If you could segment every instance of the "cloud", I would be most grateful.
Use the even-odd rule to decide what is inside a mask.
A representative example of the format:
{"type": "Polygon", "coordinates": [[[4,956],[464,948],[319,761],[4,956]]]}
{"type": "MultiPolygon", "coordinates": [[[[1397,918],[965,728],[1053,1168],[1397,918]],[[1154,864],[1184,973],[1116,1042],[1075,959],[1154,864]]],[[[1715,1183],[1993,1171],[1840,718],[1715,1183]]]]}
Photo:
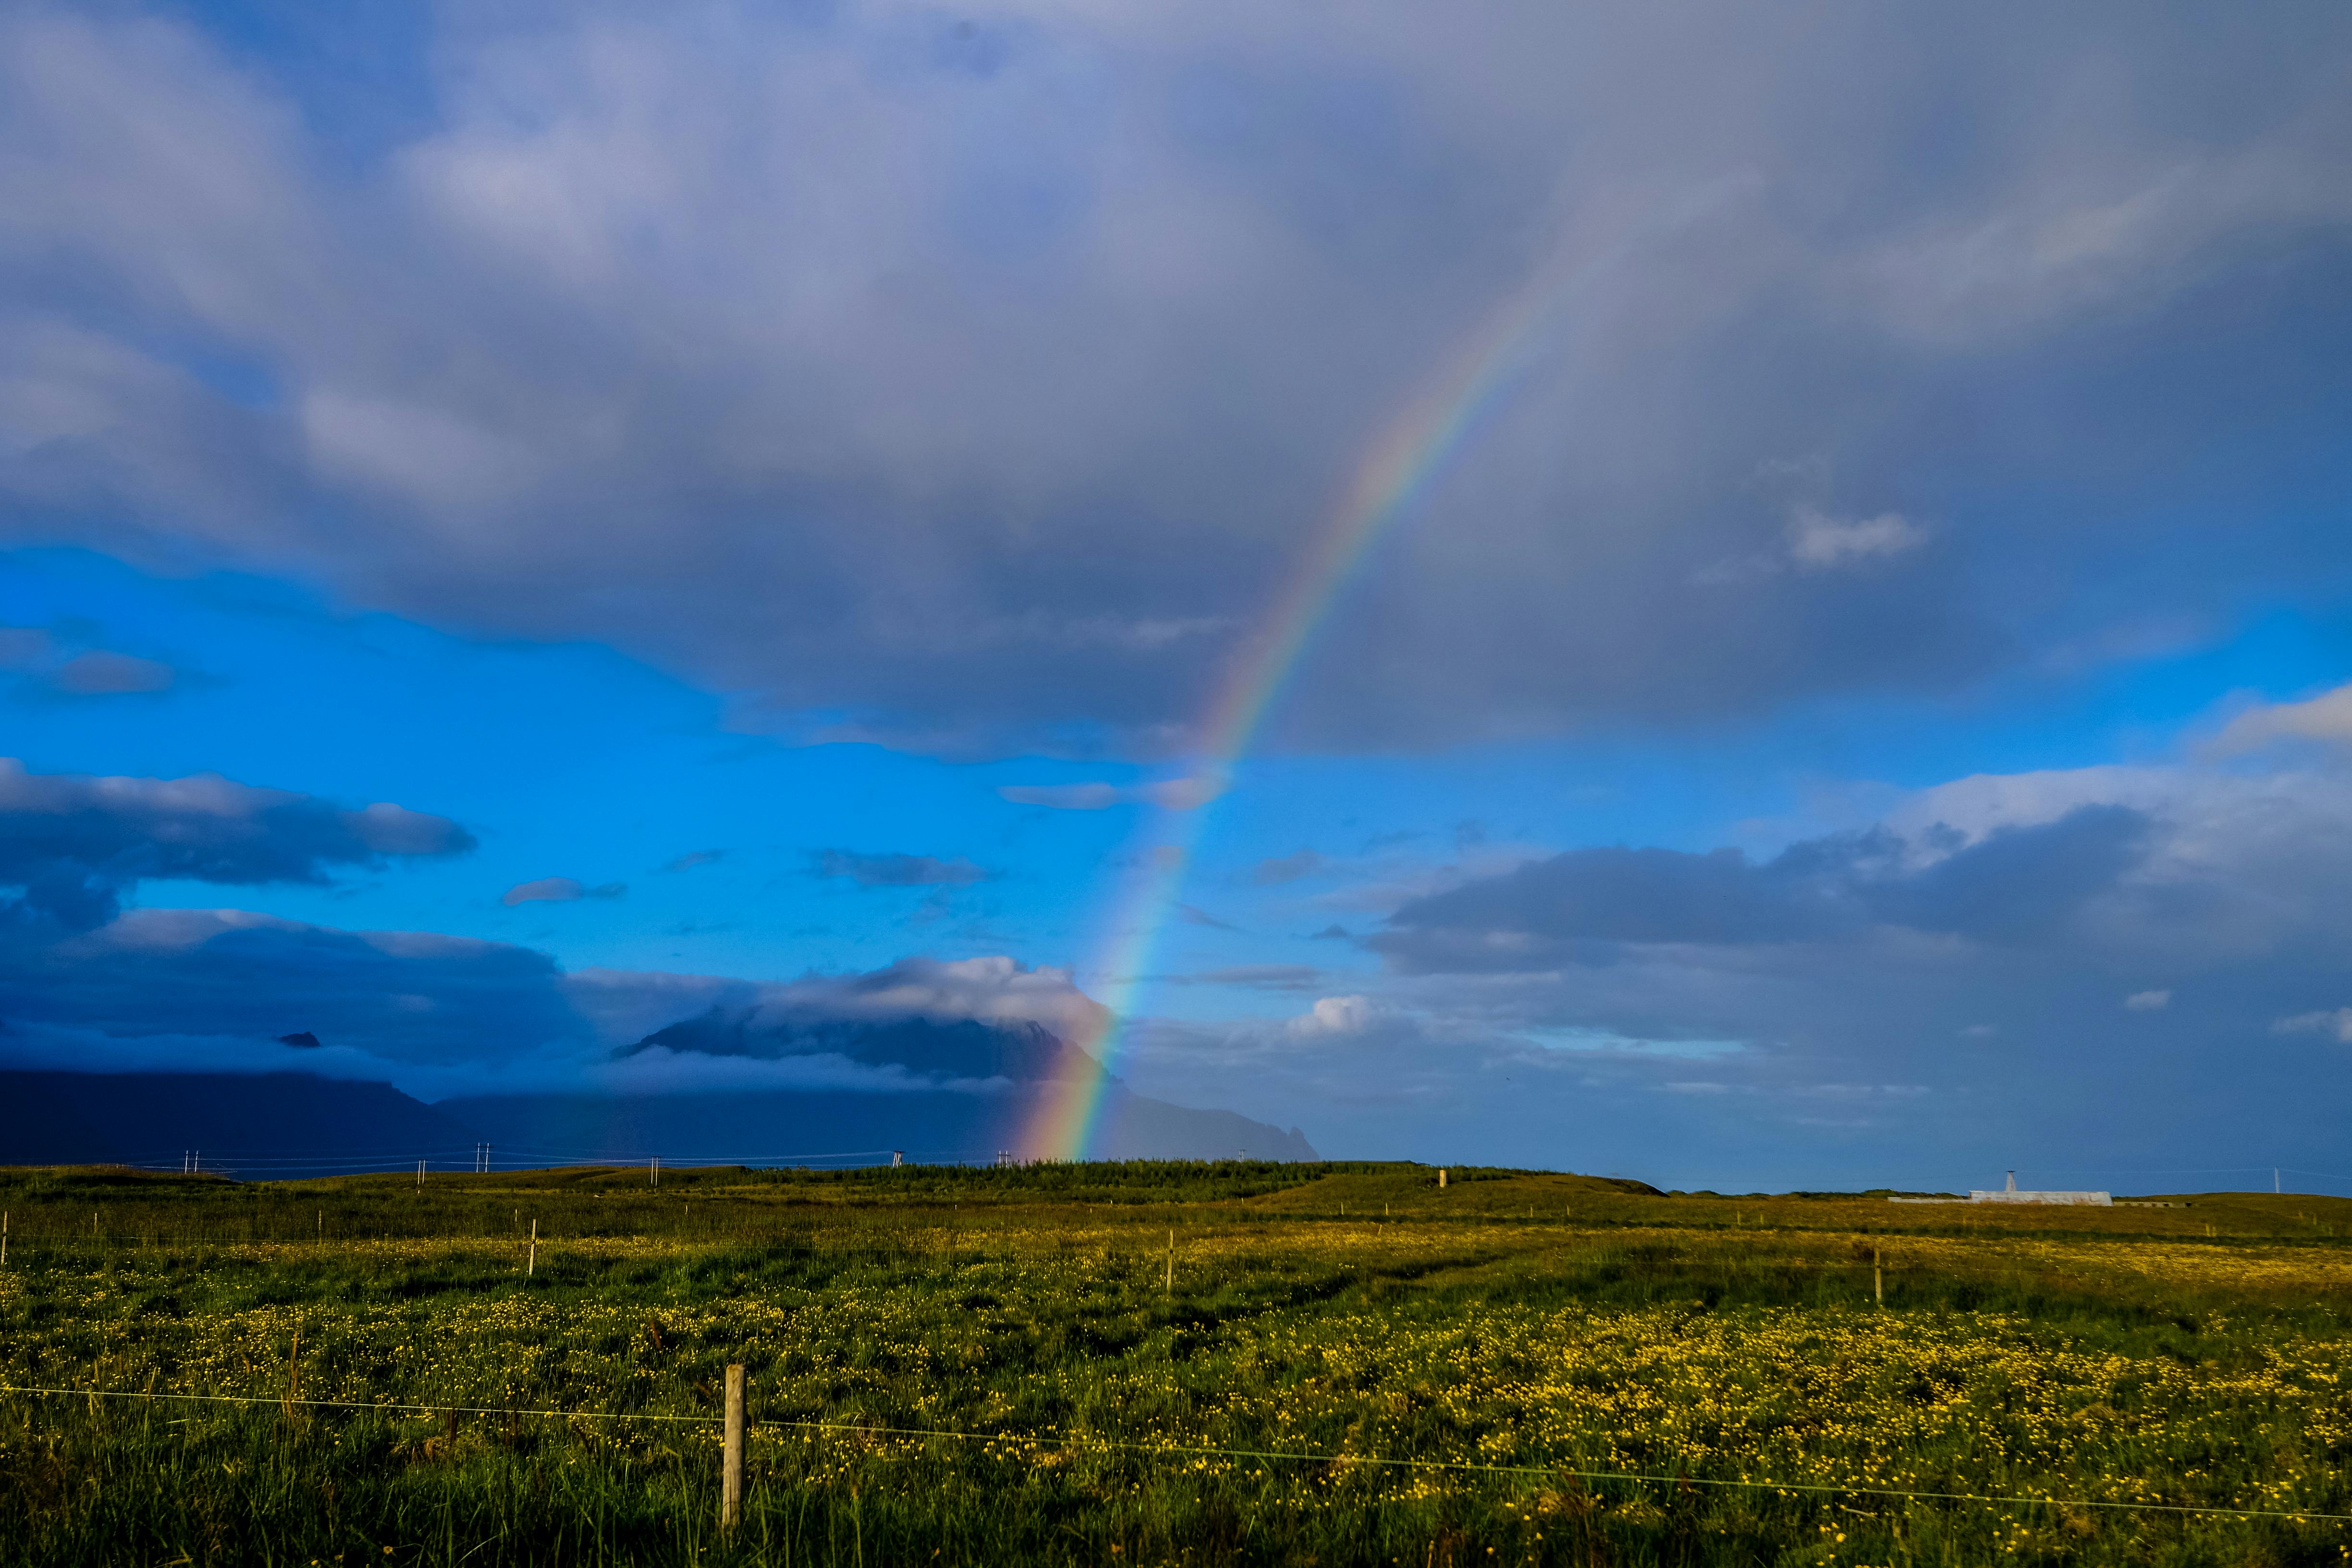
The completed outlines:
{"type": "Polygon", "coordinates": [[[2317,1155],[2336,1134],[2307,1088],[2352,1026],[2352,1010],[2333,1007],[2352,921],[2339,890],[2352,876],[2352,780],[2340,772],[2219,770],[2186,763],[1970,777],[1882,799],[1877,822],[1758,855],[1624,847],[1572,849],[1403,900],[1362,942],[1386,963],[1350,989],[1387,1010],[1376,1025],[1358,1012],[1280,1025],[1280,1050],[1256,1025],[1129,1026],[1122,1069],[1141,1092],[1172,1095],[1261,1073],[1257,1115],[1297,1116],[1323,1097],[1317,1135],[1328,1144],[1444,1151],[1435,1130],[1590,1169],[1775,1170],[1788,1182],[1814,1167],[1843,1181],[1967,1167],[1990,1147],[2066,1149],[2068,1164],[2147,1165],[2168,1144],[2249,1150],[2268,1135],[2317,1155]],[[1702,1116],[1671,1082],[1724,1084],[1702,1116]],[[1339,1044],[1370,1040],[1356,1060],[1339,1044]]]}
{"type": "Polygon", "coordinates": [[[474,847],[474,838],[453,821],[384,803],[352,810],[304,795],[247,786],[210,773],[173,779],[31,773],[17,760],[0,758],[0,885],[19,890],[0,910],[0,919],[52,923],[66,930],[87,930],[110,920],[137,882],[169,878],[232,886],[326,883],[335,869],[378,867],[394,858],[454,856],[474,847]]]}
{"type": "Polygon", "coordinates": [[[1196,975],[1171,977],[1187,983],[1234,985],[1261,989],[1294,991],[1311,987],[1321,983],[1325,972],[1314,966],[1268,963],[1234,966],[1208,971],[1196,975]]]}
{"type": "MultiPolygon", "coordinates": [[[[1078,1042],[1097,1037],[1108,1022],[1108,1013],[1076,988],[1066,972],[992,957],[952,962],[910,957],[867,974],[808,976],[783,984],[730,984],[709,997],[707,1006],[629,1047],[629,1054],[657,1050],[685,1055],[773,1058],[833,1054],[872,1067],[896,1066],[924,1078],[971,1083],[990,1079],[1036,1080],[1091,1069],[1078,1042]]],[[[630,990],[631,977],[599,976],[599,988],[630,990]]],[[[673,1006],[689,992],[669,987],[664,1004],[673,1006]]]]}
{"type": "Polygon", "coordinates": [[[1097,782],[1064,785],[1000,785],[996,794],[1012,804],[1037,805],[1060,810],[1101,810],[1136,797],[1110,784],[1097,782]]]}
{"type": "Polygon", "coordinates": [[[177,676],[170,665],[123,654],[100,651],[82,654],[64,663],[55,674],[55,682],[61,690],[79,696],[159,692],[171,689],[177,676]]]}
{"type": "Polygon", "coordinates": [[[575,879],[565,877],[549,877],[512,885],[501,897],[500,904],[510,908],[531,902],[570,902],[584,898],[614,899],[626,895],[626,884],[614,882],[589,887],[575,879]]]}
{"type": "Polygon", "coordinates": [[[2347,684],[2299,702],[2258,704],[2234,716],[2211,743],[2211,750],[2221,756],[2252,751],[2285,740],[2307,740],[2341,744],[2352,742],[2352,684],[2347,684]]]}
{"type": "Polygon", "coordinates": [[[1928,531],[1896,513],[1888,512],[1866,519],[1839,520],[1811,507],[1799,506],[1790,518],[1788,544],[1790,557],[1801,569],[1830,570],[1885,560],[1918,548],[1927,541],[1928,531]]]}
{"type": "MultiPolygon", "coordinates": [[[[447,1067],[489,1058],[514,1058],[551,1050],[574,1056],[593,1044],[591,1031],[563,994],[561,972],[547,955],[511,945],[415,932],[348,932],[231,910],[131,910],[99,930],[60,942],[15,951],[0,979],[0,1018],[100,1033],[127,1042],[152,1036],[219,1040],[247,1066],[287,1062],[289,1033],[308,1033],[329,1045],[300,1050],[303,1065],[343,1076],[382,1075],[400,1064],[447,1067]]],[[[123,1066],[127,1047],[89,1056],[79,1070],[123,1066]]],[[[215,1052],[188,1066],[226,1067],[231,1059],[215,1052]]]]}
{"type": "Polygon", "coordinates": [[[677,873],[693,869],[719,861],[728,853],[722,847],[684,853],[665,864],[662,868],[666,872],[677,873]]]}
{"type": "MultiPolygon", "coordinates": [[[[1772,710],[1824,691],[1950,689],[2087,628],[2018,626],[2007,584],[2149,546],[2150,501],[2226,467],[2252,431],[2319,498],[2341,489],[2333,433],[2293,417],[2342,384],[2323,317],[2352,216],[2341,18],[2313,11],[2245,38],[2189,110],[2171,88],[2211,47],[2200,28],[2055,8],[2017,24],[1948,9],[1833,20],[1712,9],[1705,24],[1642,6],[1512,8],[1447,19],[1409,7],[1357,7],[1316,26],[1234,4],[1151,13],[1014,3],[966,23],[889,7],[801,15],[720,4],[717,22],[603,4],[436,19],[400,115],[315,87],[306,67],[173,12],[19,8],[0,39],[1,248],[13,310],[0,328],[0,489],[12,531],[154,561],[293,571],[345,602],[488,635],[599,639],[742,701],[751,723],[1001,754],[1187,754],[1231,681],[1283,633],[1268,620],[1353,476],[1506,300],[1536,302],[1508,383],[1294,670],[1270,744],[1416,745],[1772,710]],[[1853,509],[1797,526],[1747,479],[1775,455],[1833,450],[1853,509]],[[1768,555],[1807,566],[1689,594],[1692,563],[1768,555]],[[1934,507],[1937,537],[1979,569],[1927,572],[1915,521],[1934,507]],[[1955,122],[1979,132],[1926,163],[1916,151],[1955,122]],[[2203,301],[2223,296],[2240,314],[2218,342],[2203,301]],[[2018,494],[2099,497],[2058,510],[2008,504],[2018,494]]],[[[2149,615],[2226,608],[2295,573],[2284,503],[2231,518],[2192,508],[2161,526],[2221,566],[2167,579],[2149,615]]],[[[362,51],[364,23],[327,20],[332,47],[362,51]]]]}
{"type": "Polygon", "coordinates": [[[96,930],[49,942],[15,944],[0,973],[0,1065],[76,1070],[304,1070],[338,1078],[386,1079],[422,1096],[534,1090],[634,1094],[730,1088],[827,1088],[884,1092],[941,1087],[941,1067],[987,1058],[1049,1067],[1108,1020],[1066,973],[994,957],[950,962],[914,957],[866,973],[813,974],[782,984],[715,976],[591,969],[567,974],[548,954],[514,944],[410,931],[347,931],[231,910],[136,910],[96,930]],[[771,1059],[723,1066],[709,1049],[718,1036],[636,1048],[648,1037],[697,1018],[730,1018],[761,1037],[744,1047],[771,1059]]]}
{"type": "Polygon", "coordinates": [[[813,856],[812,874],[821,879],[845,878],[863,888],[895,888],[964,886],[990,879],[997,874],[961,857],[951,859],[898,853],[866,854],[829,848],[813,856]]]}
{"type": "Polygon", "coordinates": [[[1305,879],[1322,869],[1325,863],[1320,856],[1311,849],[1302,849],[1289,856],[1261,860],[1250,872],[1248,879],[1252,885],[1263,887],[1285,884],[1305,879]]]}
{"type": "Polygon", "coordinates": [[[1287,1026],[1293,1034],[1306,1036],[1345,1036],[1364,1034],[1389,1019],[1389,1010],[1367,995],[1352,994],[1320,998],[1315,1002],[1309,1011],[1290,1020],[1287,1026]]]}
{"type": "Polygon", "coordinates": [[[1240,928],[1209,911],[1189,903],[1179,901],[1175,907],[1179,918],[1188,924],[1225,931],[1237,931],[1240,928]]]}
{"type": "Polygon", "coordinates": [[[167,663],[89,645],[86,634],[74,628],[0,626],[0,669],[34,676],[49,690],[74,697],[159,693],[173,688],[179,673],[167,663]]]}
{"type": "Polygon", "coordinates": [[[1595,848],[1572,851],[1404,904],[1367,944],[1407,967],[1530,970],[1598,960],[1614,944],[1757,945],[1850,940],[1878,924],[2008,943],[2040,939],[2064,926],[2089,901],[2116,889],[2144,854],[2150,824],[2143,813],[2118,805],[2084,805],[2051,823],[1996,827],[1972,842],[1945,825],[1908,840],[1883,828],[1801,842],[1759,864],[1734,848],[1698,854],[1659,848],[1595,848]]]}
{"type": "Polygon", "coordinates": [[[2321,1010],[2279,1018],[2272,1026],[2273,1032],[2280,1034],[2316,1034],[2332,1036],[2338,1043],[2352,1044],[2352,1006],[2329,1010],[2321,1010]]]}
{"type": "Polygon", "coordinates": [[[1147,803],[1171,811],[1191,811],[1215,799],[1226,786],[1223,778],[1203,773],[1125,787],[1100,782],[1041,786],[1000,785],[996,793],[1008,802],[1066,810],[1095,811],[1127,804],[1147,803]]]}

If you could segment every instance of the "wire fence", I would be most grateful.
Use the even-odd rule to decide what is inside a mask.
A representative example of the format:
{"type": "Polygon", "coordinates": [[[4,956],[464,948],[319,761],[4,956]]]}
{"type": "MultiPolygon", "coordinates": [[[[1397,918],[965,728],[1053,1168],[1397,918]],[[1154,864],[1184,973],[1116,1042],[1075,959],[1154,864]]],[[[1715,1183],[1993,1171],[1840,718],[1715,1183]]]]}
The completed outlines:
{"type": "MultiPolygon", "coordinates": [[[[1046,1163],[1009,1158],[1006,1151],[962,1148],[673,1154],[652,1149],[486,1142],[469,1146],[322,1148],[131,1149],[113,1151],[87,1162],[159,1173],[205,1174],[260,1181],[299,1180],[336,1175],[404,1175],[423,1166],[425,1175],[494,1174],[586,1168],[683,1171],[723,1167],[845,1171],[896,1164],[969,1168],[1046,1163]]],[[[2018,1167],[2032,1175],[2099,1178],[2269,1175],[2274,1184],[2292,1176],[2352,1187],[2352,1173],[2268,1163],[2200,1167],[2018,1167]]],[[[2341,1194],[2287,1191],[2279,1195],[2334,1196],[2341,1194]]],[[[2259,1183],[2232,1190],[2259,1193],[2259,1183]]]]}
{"type": "MultiPolygon", "coordinates": [[[[874,1423],[772,1419],[756,1424],[764,1428],[848,1436],[927,1438],[1068,1453],[1102,1450],[1153,1457],[1217,1458],[1270,1462],[1540,1478],[1766,1492],[1862,1497],[2008,1507],[2073,1508],[2181,1515],[2352,1524],[2352,1513],[2016,1494],[1925,1490],[1865,1485],[1591,1469],[1561,1465],[1509,1465],[1476,1461],[1392,1458],[1342,1452],[1263,1449],[1117,1438],[1097,1433],[1072,1436],[1019,1430],[987,1432],[874,1423]]],[[[725,1419],[719,1415],[600,1411],[94,1389],[0,1384],[0,1394],[132,1401],[174,1401],[384,1414],[530,1417],[576,1421],[629,1421],[717,1426],[725,1419]]]]}

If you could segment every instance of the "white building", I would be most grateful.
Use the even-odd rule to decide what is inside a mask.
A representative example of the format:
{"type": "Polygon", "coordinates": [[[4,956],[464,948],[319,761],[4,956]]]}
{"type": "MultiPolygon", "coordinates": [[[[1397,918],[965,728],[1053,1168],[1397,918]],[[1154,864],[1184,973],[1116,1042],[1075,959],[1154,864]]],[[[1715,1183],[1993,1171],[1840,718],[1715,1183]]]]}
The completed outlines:
{"type": "Polygon", "coordinates": [[[1969,1202],[1979,1204],[1998,1203],[2013,1204],[2113,1206],[2111,1193],[2105,1191],[2020,1191],[2016,1185],[2014,1171],[2008,1174],[2005,1189],[1997,1191],[1971,1190],[1969,1202]]]}
{"type": "MultiPolygon", "coordinates": [[[[1972,1190],[1967,1199],[1934,1197],[1891,1197],[1888,1201],[1895,1204],[1925,1205],[1969,1203],[2114,1206],[2111,1193],[2104,1191],[2021,1191],[2017,1188],[2012,1170],[2003,1190],[1972,1190]]],[[[2174,1206],[2144,1205],[2140,1206],[2174,1206]]]]}

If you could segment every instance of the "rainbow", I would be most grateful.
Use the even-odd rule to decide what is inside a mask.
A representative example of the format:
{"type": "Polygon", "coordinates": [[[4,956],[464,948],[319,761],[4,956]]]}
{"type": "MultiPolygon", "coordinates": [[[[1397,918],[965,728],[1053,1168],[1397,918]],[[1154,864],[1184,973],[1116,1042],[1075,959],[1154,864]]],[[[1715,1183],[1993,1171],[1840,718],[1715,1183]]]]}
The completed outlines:
{"type": "Polygon", "coordinates": [[[1024,1159],[1079,1159],[1088,1155],[1129,1013],[1171,912],[1177,909],[1185,874],[1209,814],[1205,804],[1229,785],[1239,762],[1319,628],[1372,548],[1408,512],[1507,392],[1564,299],[1597,262],[1567,270],[1549,267],[1488,316],[1426,392],[1389,424],[1350,475],[1323,529],[1265,620],[1267,630],[1237,661],[1201,722],[1192,801],[1160,807],[1149,816],[1138,842],[1142,843],[1116,897],[1097,972],[1103,974],[1104,1022],[1078,1041],[1097,1065],[1089,1074],[1051,1084],[1015,1144],[1024,1159]]]}

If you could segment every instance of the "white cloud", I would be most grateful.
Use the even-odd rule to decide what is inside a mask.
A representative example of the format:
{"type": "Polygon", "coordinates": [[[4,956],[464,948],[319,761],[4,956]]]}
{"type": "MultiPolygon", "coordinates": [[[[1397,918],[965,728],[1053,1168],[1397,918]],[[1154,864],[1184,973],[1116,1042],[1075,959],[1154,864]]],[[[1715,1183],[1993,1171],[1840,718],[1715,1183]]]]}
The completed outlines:
{"type": "Polygon", "coordinates": [[[1289,1021],[1290,1031],[1304,1036],[1360,1035],[1391,1016],[1390,1009],[1364,994],[1350,994],[1320,998],[1314,1003],[1310,1011],[1289,1021]]]}
{"type": "Polygon", "coordinates": [[[2125,1008],[2134,1011],[2158,1011],[2168,1007],[2173,993],[2168,989],[2153,989],[2132,994],[2126,998],[2123,1004],[2125,1008]]]}
{"type": "Polygon", "coordinates": [[[1840,520],[1810,506],[1799,506],[1790,518],[1788,539],[1790,554],[1799,566],[1811,570],[1831,570],[1888,559],[1919,547],[1930,537],[1927,529],[1893,511],[1864,519],[1840,520]]]}
{"type": "Polygon", "coordinates": [[[2342,1007],[2337,1009],[2315,1011],[2277,1019],[2272,1026],[2273,1031],[2279,1034],[2330,1034],[2340,1043],[2352,1044],[2352,1007],[2342,1007]]]}
{"type": "Polygon", "coordinates": [[[2352,684],[2346,684],[2304,701],[2259,704],[2234,716],[2212,743],[2212,751],[2224,755],[2255,750],[2281,740],[2298,739],[2352,744],[2352,684]]]}

